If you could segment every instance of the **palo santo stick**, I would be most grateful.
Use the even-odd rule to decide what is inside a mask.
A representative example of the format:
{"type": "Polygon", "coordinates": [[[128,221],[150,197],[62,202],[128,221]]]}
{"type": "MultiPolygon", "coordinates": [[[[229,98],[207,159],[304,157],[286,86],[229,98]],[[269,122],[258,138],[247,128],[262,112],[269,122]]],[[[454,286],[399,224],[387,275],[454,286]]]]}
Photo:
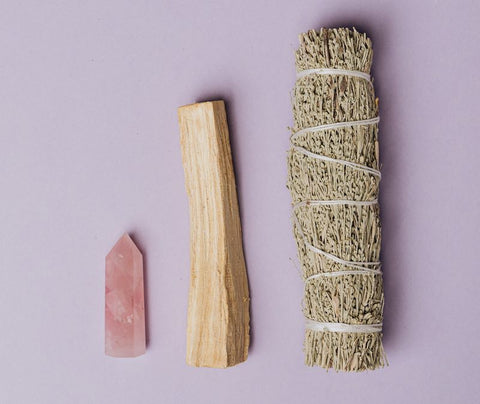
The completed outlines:
{"type": "Polygon", "coordinates": [[[182,153],[187,193],[189,198],[190,218],[190,242],[191,270],[188,313],[186,363],[192,366],[223,368],[235,365],[246,360],[249,346],[249,292],[242,243],[241,228],[224,101],[214,101],[187,105],[178,109],[182,153]]]}

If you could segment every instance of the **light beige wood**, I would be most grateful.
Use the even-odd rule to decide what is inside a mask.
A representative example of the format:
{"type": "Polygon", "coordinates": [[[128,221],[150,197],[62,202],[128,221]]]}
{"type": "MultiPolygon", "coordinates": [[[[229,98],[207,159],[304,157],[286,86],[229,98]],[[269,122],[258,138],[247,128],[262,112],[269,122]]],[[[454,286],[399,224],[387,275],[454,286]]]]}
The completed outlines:
{"type": "Polygon", "coordinates": [[[186,360],[189,365],[222,368],[232,366],[246,360],[249,346],[249,291],[242,244],[241,228],[224,101],[212,101],[183,106],[178,109],[182,153],[187,193],[189,198],[190,220],[190,244],[191,266],[187,334],[187,349],[186,360]]]}

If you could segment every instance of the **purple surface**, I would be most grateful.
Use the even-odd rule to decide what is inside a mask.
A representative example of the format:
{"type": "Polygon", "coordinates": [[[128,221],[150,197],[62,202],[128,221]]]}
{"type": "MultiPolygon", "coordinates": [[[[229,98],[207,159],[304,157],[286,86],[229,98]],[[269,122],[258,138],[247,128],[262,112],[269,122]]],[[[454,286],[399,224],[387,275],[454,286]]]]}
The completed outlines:
{"type": "Polygon", "coordinates": [[[313,1],[164,2],[142,1],[2,2],[0,6],[0,225],[0,403],[318,403],[480,403],[479,362],[480,273],[478,263],[480,210],[478,181],[480,137],[478,50],[480,7],[477,1],[313,1]],[[374,78],[381,105],[383,256],[385,276],[385,345],[390,367],[362,374],[340,374],[303,366],[302,288],[290,222],[290,197],[286,187],[286,152],[292,119],[289,96],[294,83],[294,54],[298,33],[311,28],[352,25],[369,33],[374,42],[374,78]],[[221,98],[226,99],[235,161],[252,300],[252,343],[248,362],[227,370],[197,369],[185,365],[185,339],[189,265],[189,221],[180,152],[176,108],[186,103],[221,98]],[[149,346],[143,358],[122,360],[104,357],[104,257],[124,230],[130,232],[145,255],[149,346]]]}

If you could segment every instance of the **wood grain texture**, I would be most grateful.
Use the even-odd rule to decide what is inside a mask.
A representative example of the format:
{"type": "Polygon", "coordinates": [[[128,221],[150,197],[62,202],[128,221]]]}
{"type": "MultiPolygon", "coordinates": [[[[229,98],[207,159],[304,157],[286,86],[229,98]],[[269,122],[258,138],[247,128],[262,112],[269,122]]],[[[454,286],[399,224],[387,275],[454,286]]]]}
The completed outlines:
{"type": "Polygon", "coordinates": [[[232,366],[246,360],[248,354],[249,338],[249,291],[242,242],[241,228],[225,108],[224,101],[212,101],[183,106],[178,109],[182,154],[190,213],[190,243],[191,269],[188,313],[186,361],[188,365],[221,368],[232,366]]]}

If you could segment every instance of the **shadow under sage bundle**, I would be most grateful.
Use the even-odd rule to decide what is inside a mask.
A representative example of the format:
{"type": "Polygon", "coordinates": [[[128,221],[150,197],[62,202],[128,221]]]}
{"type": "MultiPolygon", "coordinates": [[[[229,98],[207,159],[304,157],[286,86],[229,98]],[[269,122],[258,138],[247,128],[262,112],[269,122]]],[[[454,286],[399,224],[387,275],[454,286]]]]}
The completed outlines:
{"type": "Polygon", "coordinates": [[[380,178],[378,150],[378,103],[369,74],[373,55],[371,42],[367,35],[345,28],[308,31],[300,36],[300,45],[296,53],[297,80],[294,90],[293,106],[294,124],[288,160],[288,186],[292,194],[294,231],[305,283],[304,314],[306,318],[305,351],[305,364],[344,371],[360,371],[384,366],[385,358],[382,343],[383,299],[383,282],[379,259],[381,238],[379,209],[377,197],[380,178]]]}

